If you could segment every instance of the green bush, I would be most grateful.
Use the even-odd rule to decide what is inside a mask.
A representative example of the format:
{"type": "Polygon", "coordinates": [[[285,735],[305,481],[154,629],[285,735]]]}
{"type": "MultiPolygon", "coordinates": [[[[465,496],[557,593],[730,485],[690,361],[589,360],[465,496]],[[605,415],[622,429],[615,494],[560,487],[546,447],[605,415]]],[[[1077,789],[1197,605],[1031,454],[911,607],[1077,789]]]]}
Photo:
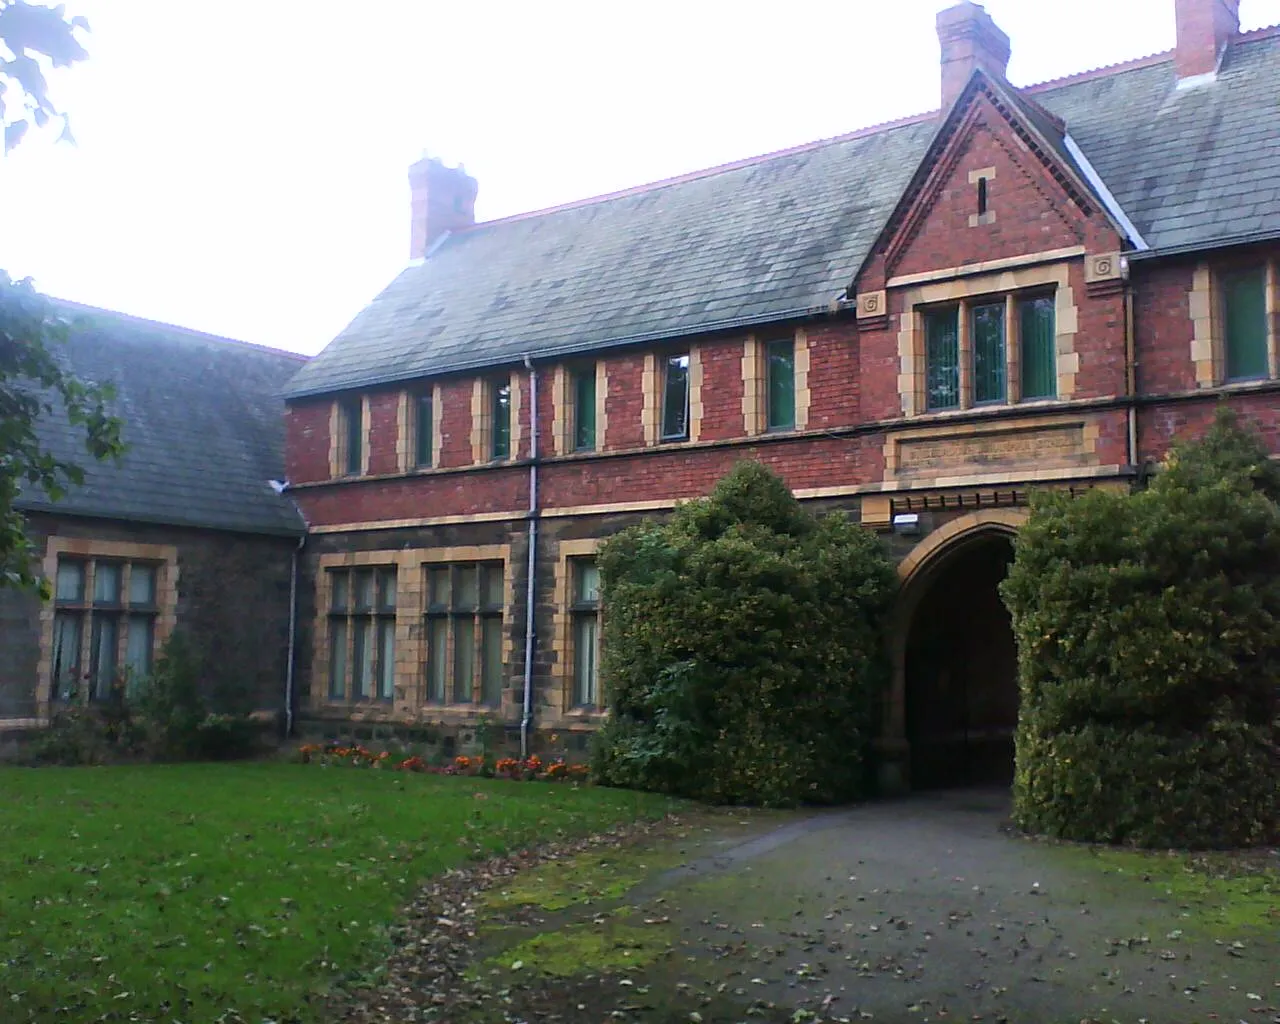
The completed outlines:
{"type": "Polygon", "coordinates": [[[1023,828],[1065,838],[1156,846],[1204,847],[1261,843],[1276,836],[1280,819],[1280,509],[1280,477],[1261,444],[1224,413],[1205,439],[1178,447],[1147,490],[1132,494],[1098,490],[1074,499],[1060,493],[1037,496],[1016,544],[1016,558],[1001,592],[1011,611],[1018,644],[1021,700],[1014,789],[1015,817],[1023,828]]]}
{"type": "Polygon", "coordinates": [[[57,711],[33,748],[33,759],[39,763],[70,764],[96,764],[126,760],[221,760],[251,756],[260,748],[260,728],[246,715],[213,712],[200,689],[204,660],[184,633],[178,632],[167,643],[152,672],[142,679],[117,681],[106,700],[90,703],[72,702],[57,711]]]}
{"type": "Polygon", "coordinates": [[[881,626],[895,582],[891,564],[876,538],[840,514],[819,518],[805,512],[779,479],[755,462],[740,462],[705,499],[683,504],[666,523],[646,523],[623,532],[604,545],[599,556],[605,603],[603,681],[613,714],[593,746],[593,772],[604,783],[691,796],[716,802],[776,805],[847,800],[863,792],[874,706],[886,677],[881,626]]]}

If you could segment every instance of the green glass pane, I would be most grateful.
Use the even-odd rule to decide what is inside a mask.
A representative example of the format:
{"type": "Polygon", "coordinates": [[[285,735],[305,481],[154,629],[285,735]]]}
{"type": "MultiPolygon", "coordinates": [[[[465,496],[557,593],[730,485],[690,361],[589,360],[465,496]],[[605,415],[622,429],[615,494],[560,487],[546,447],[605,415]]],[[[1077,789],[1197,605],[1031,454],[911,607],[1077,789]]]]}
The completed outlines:
{"type": "Polygon", "coordinates": [[[576,560],[574,566],[574,604],[597,604],[600,597],[600,580],[599,569],[594,560],[588,559],[576,560]]]}
{"type": "Polygon", "coordinates": [[[482,607],[492,609],[501,609],[504,600],[503,585],[503,566],[498,564],[480,566],[481,582],[480,598],[482,607]]]}
{"type": "Polygon", "coordinates": [[[1261,267],[1223,276],[1223,305],[1225,321],[1227,380],[1239,380],[1265,378],[1268,374],[1265,292],[1265,274],[1261,267]]]}
{"type": "Polygon", "coordinates": [[[664,378],[661,434],[662,440],[685,440],[688,436],[689,384],[689,355],[667,357],[664,378]]]}
{"type": "Polygon", "coordinates": [[[55,593],[55,599],[60,602],[64,601],[76,603],[83,601],[85,584],[85,566],[84,562],[63,560],[60,559],[57,567],[55,593]]]}
{"type": "Polygon", "coordinates": [[[925,314],[926,360],[926,401],[928,410],[936,410],[959,407],[959,374],[958,309],[949,309],[925,314]]]}
{"type": "Polygon", "coordinates": [[[477,578],[478,566],[474,564],[469,564],[455,567],[454,592],[455,603],[454,607],[460,610],[472,610],[479,604],[479,594],[477,578]]]}
{"type": "Polygon", "coordinates": [[[434,424],[432,395],[429,391],[417,395],[415,410],[415,464],[418,468],[431,466],[433,459],[433,430],[434,424]]]}
{"type": "Polygon", "coordinates": [[[1038,296],[1021,301],[1020,307],[1020,350],[1021,394],[1024,399],[1049,398],[1056,396],[1055,325],[1054,309],[1055,301],[1052,296],[1038,296]]]}
{"type": "Polygon", "coordinates": [[[580,706],[593,706],[597,705],[598,679],[598,620],[595,614],[579,614],[574,619],[574,704],[580,706]]]}
{"type": "Polygon", "coordinates": [[[94,604],[117,605],[120,600],[122,577],[122,567],[119,563],[103,562],[98,562],[95,567],[94,578],[94,604]]]}
{"type": "Polygon", "coordinates": [[[395,645],[395,621],[389,617],[378,620],[378,698],[382,700],[391,700],[394,695],[395,645]]]}
{"type": "Polygon", "coordinates": [[[333,700],[344,700],[346,695],[347,677],[348,635],[346,619],[336,618],[331,620],[330,633],[330,665],[329,698],[333,700]]]}
{"type": "Polygon", "coordinates": [[[491,411],[492,433],[492,444],[491,457],[496,460],[510,458],[511,421],[510,417],[511,397],[510,382],[505,380],[492,386],[492,406],[491,411]]]}
{"type": "Polygon", "coordinates": [[[80,672],[82,624],[82,616],[78,613],[58,612],[55,617],[54,631],[53,666],[54,699],[66,700],[73,696],[77,690],[80,672]]]}
{"type": "Polygon", "coordinates": [[[355,620],[352,666],[353,670],[353,680],[352,693],[354,699],[361,700],[370,698],[376,655],[376,648],[373,635],[373,621],[369,619],[355,620]]]}
{"type": "Polygon", "coordinates": [[[374,607],[375,585],[375,573],[371,570],[362,570],[355,573],[355,607],[357,611],[369,611],[374,607]]]}
{"type": "Polygon", "coordinates": [[[1004,328],[1005,303],[1001,302],[973,306],[970,310],[970,327],[973,365],[973,400],[975,404],[1004,401],[1006,396],[1006,358],[1004,328]]]}
{"type": "Polygon", "coordinates": [[[788,339],[769,342],[767,349],[767,397],[768,429],[792,429],[795,425],[795,395],[794,342],[788,339]]]}
{"type": "Polygon", "coordinates": [[[475,669],[475,626],[474,619],[467,617],[456,617],[454,621],[454,657],[453,702],[458,703],[470,703],[473,699],[473,685],[475,669]]]}
{"type": "Polygon", "coordinates": [[[149,616],[133,616],[128,621],[126,648],[126,664],[129,674],[130,696],[136,694],[142,679],[151,671],[154,636],[154,620],[149,616]]]}
{"type": "Polygon", "coordinates": [[[450,571],[447,565],[428,569],[428,598],[429,606],[433,609],[448,609],[450,597],[450,571]]]}
{"type": "Polygon", "coordinates": [[[135,563],[130,566],[128,600],[131,607],[138,608],[146,608],[155,606],[156,592],[156,566],[135,563]]]}
{"type": "Polygon", "coordinates": [[[90,695],[94,699],[104,699],[108,696],[116,673],[118,638],[118,620],[112,616],[95,615],[92,622],[91,633],[91,656],[92,686],[90,695]]]}
{"type": "Polygon", "coordinates": [[[396,606],[397,590],[397,574],[395,569],[380,569],[376,571],[378,609],[384,611],[394,611],[396,606]]]}
{"type": "Polygon", "coordinates": [[[503,677],[503,638],[502,619],[497,616],[487,616],[482,621],[481,671],[482,699],[483,703],[490,706],[497,706],[501,704],[503,677]]]}
{"type": "Polygon", "coordinates": [[[594,366],[575,372],[573,401],[574,405],[574,450],[593,450],[596,446],[596,371],[594,366]]]}
{"type": "Polygon", "coordinates": [[[363,464],[363,403],[357,399],[343,403],[343,419],[345,427],[346,461],[345,470],[348,475],[357,475],[361,473],[363,464]]]}
{"type": "Polygon", "coordinates": [[[427,681],[427,700],[443,703],[446,697],[448,622],[445,617],[429,619],[428,632],[427,681]]]}

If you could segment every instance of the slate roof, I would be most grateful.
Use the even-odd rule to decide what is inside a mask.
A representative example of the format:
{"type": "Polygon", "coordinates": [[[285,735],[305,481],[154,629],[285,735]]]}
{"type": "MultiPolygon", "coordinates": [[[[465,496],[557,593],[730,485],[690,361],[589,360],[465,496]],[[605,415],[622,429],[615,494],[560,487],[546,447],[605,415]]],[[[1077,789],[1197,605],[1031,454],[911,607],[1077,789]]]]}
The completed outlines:
{"type": "Polygon", "coordinates": [[[18,503],[26,510],[267,534],[300,535],[305,527],[291,499],[276,494],[267,481],[283,478],[283,388],[306,357],[71,303],[58,303],[73,325],[66,343],[56,348],[67,367],[81,379],[115,383],[114,413],[123,420],[122,436],[128,448],[120,464],[95,462],[84,450],[83,435],[71,427],[61,410],[38,421],[41,440],[57,457],[75,462],[85,468],[85,486],[69,488],[64,498],[52,503],[41,492],[24,494],[18,503]]]}
{"type": "MultiPolygon", "coordinates": [[[[542,358],[794,317],[825,307],[853,279],[935,134],[938,117],[927,115],[611,197],[487,223],[447,237],[424,262],[405,269],[337,338],[295,376],[287,392],[293,398],[519,361],[527,354],[542,358]]],[[[1280,32],[1266,30],[1235,41],[1215,83],[1176,91],[1171,54],[1026,90],[1035,101],[1058,118],[1150,246],[1156,250],[1209,245],[1239,236],[1280,232],[1280,32]]]]}

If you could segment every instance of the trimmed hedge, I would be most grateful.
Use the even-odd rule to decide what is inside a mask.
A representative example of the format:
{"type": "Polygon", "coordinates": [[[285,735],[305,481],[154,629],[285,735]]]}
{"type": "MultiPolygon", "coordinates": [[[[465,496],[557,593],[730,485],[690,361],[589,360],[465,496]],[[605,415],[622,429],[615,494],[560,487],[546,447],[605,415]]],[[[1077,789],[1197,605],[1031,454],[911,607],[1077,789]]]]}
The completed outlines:
{"type": "Polygon", "coordinates": [[[1280,476],[1261,445],[1224,413],[1203,440],[1178,447],[1147,490],[1133,494],[1096,490],[1075,500],[1061,493],[1039,495],[1016,543],[1016,558],[1001,591],[1011,612],[1018,644],[1021,697],[1014,791],[1015,817],[1022,828],[1068,839],[1186,847],[1245,845],[1269,841],[1280,831],[1280,511],[1280,476]]]}
{"type": "Polygon", "coordinates": [[[593,772],[598,781],[721,802],[775,805],[846,800],[863,792],[873,706],[886,677],[882,623],[895,582],[891,564],[876,538],[840,514],[819,518],[804,511],[781,480],[755,462],[742,462],[717,485],[708,499],[683,504],[666,523],[646,523],[623,532],[604,545],[599,556],[605,600],[603,681],[613,713],[594,745],[593,772]]]}

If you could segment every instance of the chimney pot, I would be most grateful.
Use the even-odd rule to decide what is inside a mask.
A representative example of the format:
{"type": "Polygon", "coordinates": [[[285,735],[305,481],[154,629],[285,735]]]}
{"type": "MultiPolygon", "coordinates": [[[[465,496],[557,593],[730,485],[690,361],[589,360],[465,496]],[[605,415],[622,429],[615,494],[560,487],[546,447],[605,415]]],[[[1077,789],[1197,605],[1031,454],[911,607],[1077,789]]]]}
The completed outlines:
{"type": "Polygon", "coordinates": [[[1227,45],[1239,31],[1239,0],[1175,0],[1177,39],[1175,54],[1175,68],[1178,81],[1216,73],[1227,45]]]}
{"type": "Polygon", "coordinates": [[[947,112],[965,87],[975,68],[980,67],[995,78],[1004,79],[1011,53],[1009,37],[997,25],[981,5],[967,0],[937,13],[936,25],[941,51],[941,75],[942,111],[947,112]]]}
{"type": "Polygon", "coordinates": [[[410,257],[414,259],[424,258],[431,247],[444,233],[463,229],[475,224],[474,206],[478,188],[477,181],[466,173],[463,167],[450,168],[437,158],[424,157],[409,167],[409,180],[411,188],[411,224],[410,257]]]}

